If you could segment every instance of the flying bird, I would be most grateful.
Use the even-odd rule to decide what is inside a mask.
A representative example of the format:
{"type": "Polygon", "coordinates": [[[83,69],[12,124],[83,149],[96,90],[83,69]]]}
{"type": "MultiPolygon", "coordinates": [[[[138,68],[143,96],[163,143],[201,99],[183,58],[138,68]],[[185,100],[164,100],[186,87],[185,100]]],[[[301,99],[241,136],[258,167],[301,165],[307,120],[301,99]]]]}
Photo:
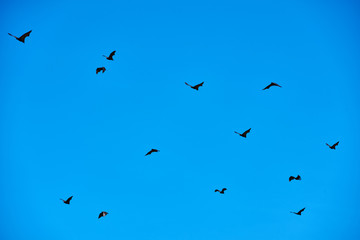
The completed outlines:
{"type": "Polygon", "coordinates": [[[246,135],[250,132],[251,128],[249,129],[242,133],[242,134],[235,131],[234,132],[239,135],[245,138],[246,138],[246,135]]]}
{"type": "Polygon", "coordinates": [[[219,192],[220,194],[224,194],[224,191],[228,189],[227,188],[223,188],[221,191],[217,189],[216,188],[215,192],[219,192]]]}
{"type": "Polygon", "coordinates": [[[305,209],[305,208],[301,209],[300,211],[296,212],[291,212],[289,213],[293,213],[300,216],[301,214],[305,209]]]}
{"type": "Polygon", "coordinates": [[[96,69],[96,74],[97,74],[102,71],[103,73],[107,70],[106,69],[105,67],[100,67],[96,69]]]}
{"type": "Polygon", "coordinates": [[[109,57],[108,57],[104,55],[103,56],[108,60],[113,60],[113,56],[114,56],[116,51],[114,51],[110,53],[109,57]]]}
{"type": "Polygon", "coordinates": [[[74,197],[73,196],[69,197],[67,200],[59,199],[61,200],[66,204],[70,204],[70,200],[74,197]]]}
{"type": "Polygon", "coordinates": [[[159,152],[159,150],[155,149],[151,149],[148,153],[147,152],[145,156],[149,155],[154,152],[159,152]]]}
{"type": "Polygon", "coordinates": [[[265,90],[271,88],[269,87],[276,86],[281,87],[281,86],[273,82],[272,82],[267,86],[262,90],[265,90]]]}
{"type": "Polygon", "coordinates": [[[99,214],[98,219],[102,217],[104,217],[109,213],[107,212],[103,211],[99,214]]]}
{"type": "Polygon", "coordinates": [[[185,82],[185,84],[191,87],[192,89],[199,90],[199,87],[202,86],[203,86],[204,82],[201,83],[194,86],[192,86],[185,82]]]}
{"type": "Polygon", "coordinates": [[[301,179],[300,175],[297,175],[297,177],[291,176],[289,178],[289,182],[290,182],[295,179],[296,180],[301,180],[301,179]]]}
{"type": "Polygon", "coordinates": [[[8,34],[13,37],[17,39],[19,41],[25,43],[25,38],[29,36],[32,31],[31,29],[30,31],[26,33],[19,37],[19,38],[9,33],[8,34]]]}
{"type": "Polygon", "coordinates": [[[339,141],[337,142],[331,146],[327,143],[326,144],[330,149],[334,149],[335,151],[335,147],[339,144],[339,141]]]}

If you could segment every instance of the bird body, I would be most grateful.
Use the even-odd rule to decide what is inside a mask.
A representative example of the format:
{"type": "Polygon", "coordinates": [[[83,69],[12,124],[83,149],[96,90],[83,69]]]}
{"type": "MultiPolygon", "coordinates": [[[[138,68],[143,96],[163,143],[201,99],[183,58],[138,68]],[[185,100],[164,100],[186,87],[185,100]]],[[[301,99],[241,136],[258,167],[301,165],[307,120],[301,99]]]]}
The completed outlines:
{"type": "Polygon", "coordinates": [[[246,138],[246,135],[250,132],[251,128],[242,133],[239,133],[235,131],[234,132],[240,136],[241,136],[245,138],[246,138]]]}
{"type": "Polygon", "coordinates": [[[73,197],[72,195],[71,198],[70,196],[67,200],[59,199],[61,200],[66,204],[70,204],[70,202],[73,197]]]}
{"type": "Polygon", "coordinates": [[[103,73],[107,70],[106,69],[105,67],[100,67],[96,69],[96,74],[97,74],[102,71],[103,73]]]}
{"type": "Polygon", "coordinates": [[[219,192],[220,194],[224,194],[224,191],[228,189],[227,188],[223,188],[221,191],[217,189],[216,188],[215,192],[219,192]]]}
{"type": "Polygon", "coordinates": [[[289,213],[293,213],[300,216],[301,214],[305,209],[305,208],[301,209],[300,211],[296,212],[291,212],[289,213]]]}
{"type": "Polygon", "coordinates": [[[276,83],[272,82],[267,86],[262,90],[264,90],[271,88],[269,87],[275,86],[282,87],[276,83]]]}
{"type": "Polygon", "coordinates": [[[21,36],[19,37],[17,37],[9,33],[8,34],[13,37],[17,39],[19,41],[25,43],[25,38],[29,36],[32,31],[31,29],[30,31],[29,31],[21,36]]]}
{"type": "Polygon", "coordinates": [[[109,57],[108,57],[104,55],[103,56],[108,60],[113,60],[113,56],[114,56],[116,51],[114,51],[110,53],[109,57]]]}
{"type": "Polygon", "coordinates": [[[199,90],[199,87],[202,86],[203,86],[204,82],[201,83],[194,86],[192,86],[185,82],[185,84],[191,87],[192,89],[199,90]]]}
{"type": "Polygon", "coordinates": [[[158,152],[160,151],[156,149],[152,149],[148,152],[147,152],[145,156],[152,154],[154,152],[158,152]]]}
{"type": "Polygon", "coordinates": [[[339,144],[339,140],[338,142],[334,143],[336,144],[330,145],[327,143],[326,144],[329,148],[335,150],[336,146],[339,144]]]}
{"type": "Polygon", "coordinates": [[[109,213],[104,211],[103,211],[99,214],[98,219],[100,219],[100,218],[105,216],[109,213]]]}
{"type": "Polygon", "coordinates": [[[301,179],[300,175],[297,175],[297,177],[291,176],[289,178],[289,182],[293,180],[301,180],[301,179]]]}

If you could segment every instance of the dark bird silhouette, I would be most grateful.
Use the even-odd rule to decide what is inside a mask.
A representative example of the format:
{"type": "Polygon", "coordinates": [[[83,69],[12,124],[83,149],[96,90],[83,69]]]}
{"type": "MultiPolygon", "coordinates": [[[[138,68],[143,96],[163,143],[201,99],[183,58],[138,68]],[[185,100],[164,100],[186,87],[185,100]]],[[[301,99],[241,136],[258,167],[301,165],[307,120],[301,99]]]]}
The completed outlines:
{"type": "Polygon", "coordinates": [[[331,146],[327,143],[326,142],[327,147],[328,145],[330,149],[334,149],[334,151],[336,147],[339,143],[339,141],[337,142],[331,146]]]}
{"type": "Polygon", "coordinates": [[[202,86],[203,86],[204,82],[201,83],[194,86],[192,86],[185,82],[185,84],[191,87],[192,89],[199,90],[199,87],[202,86]]]}
{"type": "Polygon", "coordinates": [[[246,138],[246,135],[250,132],[251,128],[249,129],[242,133],[242,134],[235,131],[234,132],[239,135],[245,138],[246,138]]]}
{"type": "Polygon", "coordinates": [[[107,215],[109,213],[107,212],[103,211],[99,214],[98,219],[107,215]]]}
{"type": "Polygon", "coordinates": [[[70,200],[74,197],[73,196],[69,197],[67,200],[59,199],[61,200],[66,204],[70,204],[70,200]]]}
{"type": "Polygon", "coordinates": [[[109,57],[108,57],[104,55],[103,56],[108,60],[113,60],[113,56],[114,56],[116,51],[114,51],[110,53],[109,57]]]}
{"type": "Polygon", "coordinates": [[[224,194],[224,191],[228,189],[227,188],[223,188],[221,191],[217,189],[216,188],[215,192],[219,192],[220,194],[224,194]]]}
{"type": "Polygon", "coordinates": [[[301,180],[301,179],[300,175],[297,175],[297,177],[291,176],[289,178],[289,182],[293,180],[301,180]]]}
{"type": "Polygon", "coordinates": [[[19,38],[9,33],[8,34],[13,37],[17,39],[19,41],[25,43],[25,38],[29,36],[32,31],[31,29],[30,31],[26,33],[19,37],[19,38]]]}
{"type": "Polygon", "coordinates": [[[301,214],[305,209],[305,208],[301,209],[300,211],[296,212],[291,212],[289,213],[293,213],[300,216],[301,214]]]}
{"type": "Polygon", "coordinates": [[[155,149],[151,149],[148,153],[147,152],[145,156],[149,155],[154,152],[159,152],[159,150],[155,149]]]}
{"type": "Polygon", "coordinates": [[[269,87],[276,86],[281,87],[281,86],[273,82],[272,82],[267,86],[262,90],[265,90],[271,88],[269,87]]]}
{"type": "Polygon", "coordinates": [[[102,71],[103,73],[107,70],[106,69],[105,67],[100,67],[96,69],[96,74],[97,74],[102,71]]]}

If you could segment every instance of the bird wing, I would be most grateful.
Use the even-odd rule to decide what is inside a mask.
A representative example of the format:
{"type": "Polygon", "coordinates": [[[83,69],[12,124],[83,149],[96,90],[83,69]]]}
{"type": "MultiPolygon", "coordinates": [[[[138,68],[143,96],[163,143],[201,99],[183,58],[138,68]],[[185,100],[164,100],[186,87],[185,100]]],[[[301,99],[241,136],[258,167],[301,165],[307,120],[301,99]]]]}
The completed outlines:
{"type": "Polygon", "coordinates": [[[216,189],[215,192],[220,192],[220,190],[216,189]]]}
{"type": "Polygon", "coordinates": [[[69,201],[74,197],[72,196],[70,196],[66,201],[68,202],[69,201]]]}
{"type": "Polygon", "coordinates": [[[301,212],[302,212],[306,209],[304,208],[302,209],[297,213],[301,214],[301,212]]]}
{"type": "Polygon", "coordinates": [[[96,70],[96,74],[98,74],[101,70],[102,69],[98,68],[96,70]]]}
{"type": "Polygon", "coordinates": [[[236,134],[241,135],[241,134],[235,131],[234,131],[236,134]]]}
{"type": "Polygon", "coordinates": [[[244,135],[248,134],[250,132],[251,128],[247,130],[242,134],[244,135]]]}
{"type": "Polygon", "coordinates": [[[292,176],[289,177],[289,182],[293,180],[294,179],[296,178],[292,176]]]}
{"type": "Polygon", "coordinates": [[[197,87],[203,86],[204,82],[200,83],[194,86],[194,88],[199,88],[197,87]]]}
{"type": "Polygon", "coordinates": [[[338,145],[339,143],[339,141],[332,146],[333,147],[334,147],[338,145]]]}
{"type": "Polygon", "coordinates": [[[102,217],[103,216],[103,212],[101,212],[98,217],[98,219],[102,217]]]}
{"type": "Polygon", "coordinates": [[[263,89],[264,90],[269,89],[271,86],[271,84],[270,84],[263,89]]]}
{"type": "Polygon", "coordinates": [[[226,189],[227,191],[227,188],[223,188],[222,191],[223,193],[226,189]]]}
{"type": "Polygon", "coordinates": [[[301,178],[299,174],[295,179],[297,180],[301,180],[301,178]]]}
{"type": "Polygon", "coordinates": [[[185,84],[191,87],[193,86],[189,85],[186,81],[185,84]]]}
{"type": "Polygon", "coordinates": [[[270,85],[275,86],[282,87],[276,83],[272,82],[271,83],[270,85]]]}
{"type": "Polygon", "coordinates": [[[28,37],[32,31],[33,30],[31,30],[27,32],[18,38],[21,40],[24,41],[26,37],[28,37]]]}
{"type": "Polygon", "coordinates": [[[117,51],[114,51],[110,53],[109,58],[110,58],[115,55],[115,52],[117,51]]]}

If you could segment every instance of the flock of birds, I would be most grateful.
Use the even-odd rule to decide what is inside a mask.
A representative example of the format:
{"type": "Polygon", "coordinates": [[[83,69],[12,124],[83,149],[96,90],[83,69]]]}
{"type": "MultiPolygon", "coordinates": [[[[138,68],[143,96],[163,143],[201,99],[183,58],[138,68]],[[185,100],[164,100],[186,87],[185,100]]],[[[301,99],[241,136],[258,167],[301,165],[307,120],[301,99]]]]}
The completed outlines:
{"type": "MultiPolygon", "coordinates": [[[[25,38],[30,36],[31,30],[24,34],[19,37],[17,37],[9,33],[8,34],[24,44],[25,42],[25,38]]],[[[202,87],[204,83],[205,82],[202,82],[198,84],[193,86],[185,82],[185,84],[193,89],[198,91],[200,87],[202,87]]],[[[251,128],[250,128],[242,133],[240,133],[235,131],[235,133],[242,137],[246,138],[247,134],[250,133],[251,128]]],[[[103,55],[107,60],[114,60],[113,57],[115,55],[116,51],[112,51],[109,56],[103,55]]],[[[274,86],[281,87],[281,86],[276,83],[272,82],[270,84],[266,86],[263,90],[269,89],[274,86]]],[[[106,71],[106,67],[98,67],[96,70],[96,75],[100,72],[104,73],[106,71]]],[[[295,176],[297,177],[291,176],[289,178],[289,182],[293,181],[294,180],[301,180],[301,179],[300,175],[295,176]]],[[[68,200],[60,199],[61,200],[62,200],[64,204],[70,204],[71,199],[72,201],[73,195],[66,199],[68,200]]],[[[337,145],[339,144],[339,141],[332,145],[331,145],[327,143],[326,144],[329,148],[335,150],[337,145]]],[[[145,156],[147,156],[155,152],[159,152],[161,150],[155,149],[151,149],[150,151],[145,154],[145,156]]],[[[215,188],[215,192],[219,192],[220,194],[224,194],[227,189],[228,188],[223,188],[220,190],[215,188]]],[[[102,217],[105,217],[108,213],[109,212],[103,211],[98,215],[98,219],[102,217]]],[[[306,209],[304,208],[303,208],[297,212],[289,212],[291,213],[301,216],[302,212],[306,209]]]]}

